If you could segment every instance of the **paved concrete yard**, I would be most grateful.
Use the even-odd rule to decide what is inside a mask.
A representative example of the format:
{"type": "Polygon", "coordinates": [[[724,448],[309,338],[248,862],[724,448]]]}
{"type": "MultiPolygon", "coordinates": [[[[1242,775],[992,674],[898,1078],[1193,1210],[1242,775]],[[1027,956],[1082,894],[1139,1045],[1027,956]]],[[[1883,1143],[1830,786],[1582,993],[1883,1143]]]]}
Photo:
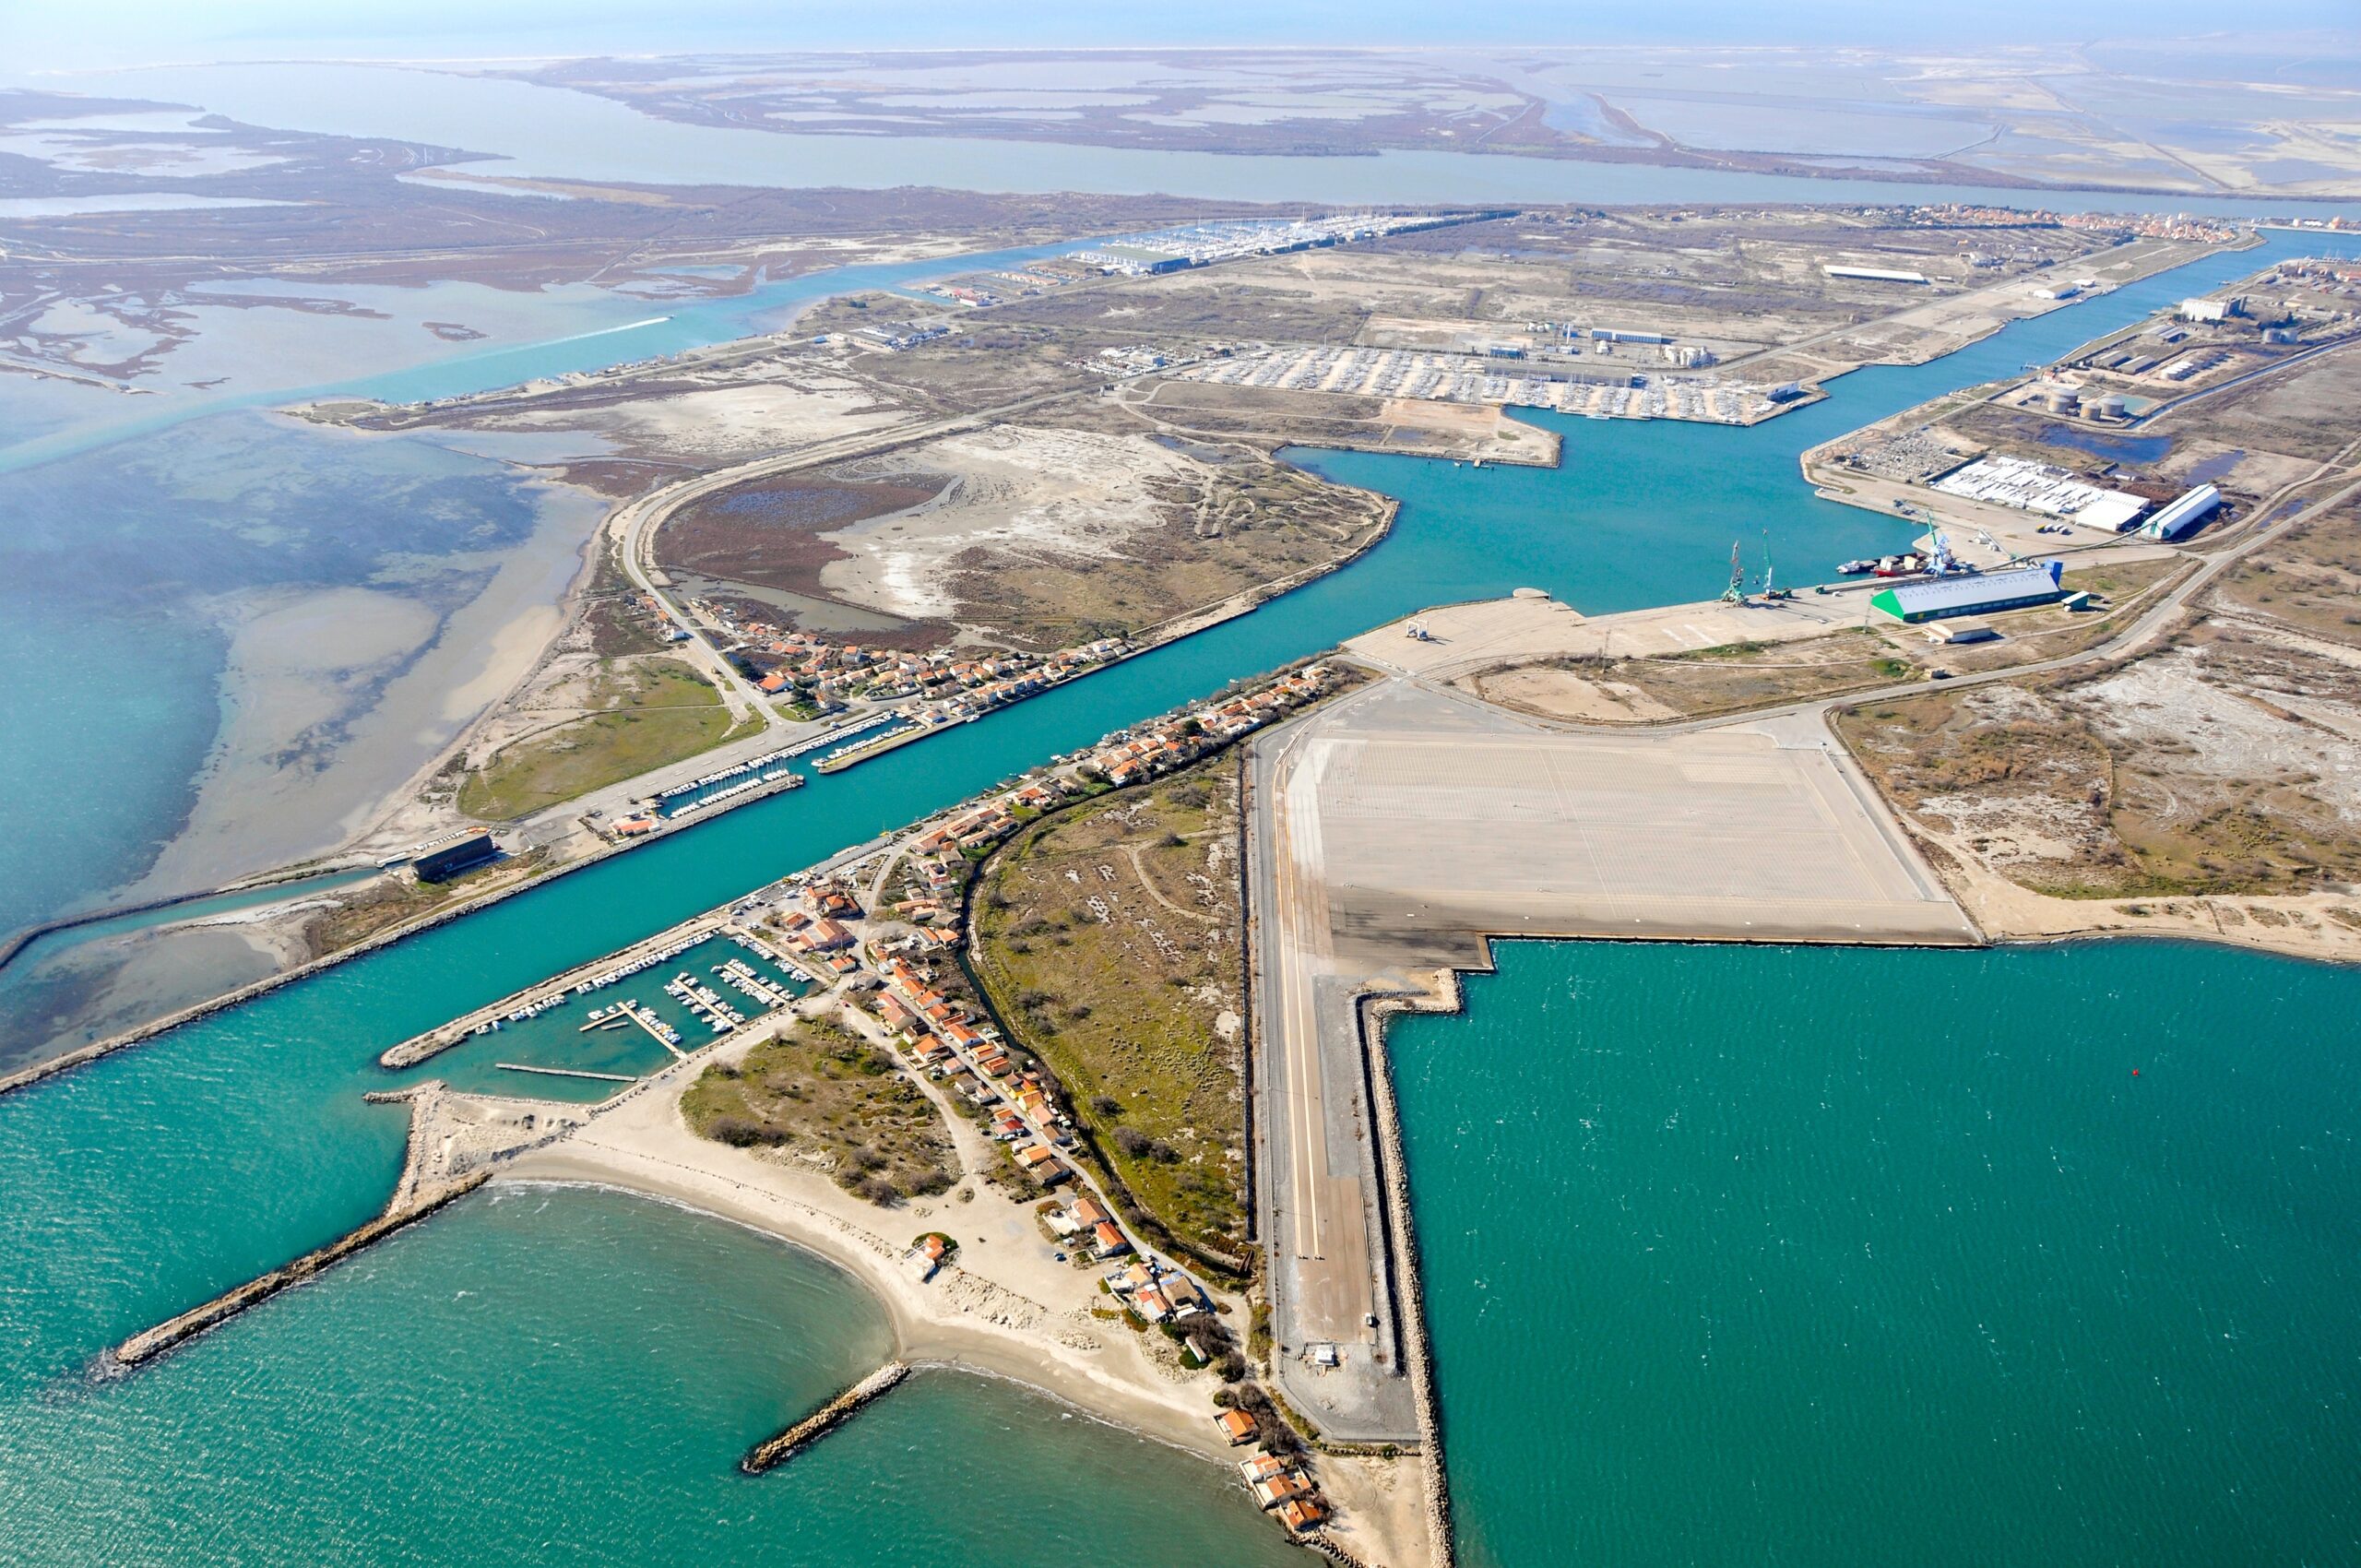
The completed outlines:
{"type": "Polygon", "coordinates": [[[1864,588],[1828,594],[1803,593],[1795,600],[1732,605],[1713,601],[1588,617],[1533,589],[1511,597],[1430,610],[1350,639],[1343,646],[1356,657],[1383,668],[1441,683],[1499,665],[1560,657],[1673,654],[1750,641],[1764,643],[1809,638],[1863,623],[1869,594],[1864,588]],[[1426,629],[1430,641],[1412,637],[1406,628],[1415,624],[1426,629]]]}
{"type": "Polygon", "coordinates": [[[1978,934],[1903,839],[1814,716],[1748,721],[1678,733],[1597,735],[1553,731],[1454,693],[1396,676],[1280,728],[1253,745],[1250,871],[1255,934],[1260,1182],[1282,1387],[1336,1439],[1409,1441],[1417,1436],[1396,1321],[1379,1150],[1370,1124],[1359,998],[1430,991],[1435,970],[1485,967],[1490,935],[1975,943],[1978,934]],[[1333,1345],[1342,1364],[1329,1370],[1306,1355],[1333,1345]]]}

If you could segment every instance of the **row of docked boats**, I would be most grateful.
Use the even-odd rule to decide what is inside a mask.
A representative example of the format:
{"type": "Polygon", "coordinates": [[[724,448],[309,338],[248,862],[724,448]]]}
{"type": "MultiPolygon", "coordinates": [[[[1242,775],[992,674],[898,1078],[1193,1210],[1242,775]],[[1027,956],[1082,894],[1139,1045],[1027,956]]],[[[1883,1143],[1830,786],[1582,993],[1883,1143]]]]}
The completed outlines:
{"type": "Polygon", "coordinates": [[[715,1034],[723,1034],[744,1025],[746,1018],[711,988],[699,982],[686,970],[665,983],[664,992],[706,1022],[715,1034]]]}
{"type": "MultiPolygon", "coordinates": [[[[755,756],[735,766],[710,773],[659,792],[657,798],[662,801],[691,794],[713,785],[747,775],[760,775],[818,743],[823,743],[835,736],[824,736],[815,742],[798,746],[784,747],[755,756]]],[[[773,780],[780,775],[771,771],[766,777],[773,780]]]]}
{"type": "Polygon", "coordinates": [[[1892,577],[1915,575],[1928,571],[1933,564],[1930,557],[1913,552],[1897,555],[1851,560],[1842,563],[1837,569],[1840,575],[1851,576],[1869,575],[1882,577],[1892,577]]]}
{"type": "Polygon", "coordinates": [[[885,711],[842,726],[784,749],[778,755],[785,758],[794,758],[831,746],[884,725],[902,716],[896,711],[885,711]]]}
{"type": "Polygon", "coordinates": [[[573,994],[579,996],[602,989],[673,959],[708,939],[710,932],[701,932],[679,939],[615,968],[580,982],[573,988],[573,994]]]}
{"type": "Polygon", "coordinates": [[[752,966],[742,959],[732,958],[711,968],[727,983],[744,993],[766,1010],[784,1006],[793,1000],[792,994],[765,980],[752,966]]]}
{"type": "Polygon", "coordinates": [[[696,796],[665,807],[664,814],[670,819],[676,819],[722,803],[782,782],[787,782],[790,788],[799,786],[805,781],[783,766],[705,795],[696,796]]]}

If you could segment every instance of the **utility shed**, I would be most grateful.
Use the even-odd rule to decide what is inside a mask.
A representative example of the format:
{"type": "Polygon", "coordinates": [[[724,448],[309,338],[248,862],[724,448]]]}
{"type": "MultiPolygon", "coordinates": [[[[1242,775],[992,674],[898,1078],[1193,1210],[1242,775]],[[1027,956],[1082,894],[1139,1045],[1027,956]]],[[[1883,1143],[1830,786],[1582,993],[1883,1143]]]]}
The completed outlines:
{"type": "Polygon", "coordinates": [[[413,868],[418,880],[430,883],[447,880],[496,857],[499,851],[496,844],[489,834],[479,833],[416,858],[413,868]]]}
{"type": "Polygon", "coordinates": [[[2059,585],[2063,565],[2053,561],[2001,572],[1941,578],[1902,584],[1875,594],[1869,607],[1907,624],[1954,616],[1993,612],[2055,602],[2064,595],[2059,585]]]}

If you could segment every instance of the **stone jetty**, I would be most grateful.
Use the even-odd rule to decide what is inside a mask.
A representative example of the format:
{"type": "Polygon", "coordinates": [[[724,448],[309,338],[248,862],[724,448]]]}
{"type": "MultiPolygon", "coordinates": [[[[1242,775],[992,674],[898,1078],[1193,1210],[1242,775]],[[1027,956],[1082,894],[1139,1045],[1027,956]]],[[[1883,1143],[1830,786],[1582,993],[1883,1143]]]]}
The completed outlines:
{"type": "Polygon", "coordinates": [[[383,1213],[345,1236],[125,1340],[101,1359],[101,1370],[126,1371],[147,1362],[292,1286],[300,1285],[474,1190],[489,1179],[496,1164],[566,1134],[583,1120],[583,1108],[571,1105],[490,1099],[454,1093],[437,1079],[397,1090],[374,1092],[364,1097],[374,1103],[405,1103],[410,1115],[404,1165],[383,1213]]]}
{"type": "Polygon", "coordinates": [[[896,1360],[888,1362],[834,1398],[811,1416],[751,1449],[742,1461],[741,1468],[750,1475],[759,1475],[791,1458],[904,1379],[911,1370],[906,1363],[896,1360]]]}
{"type": "Polygon", "coordinates": [[[489,1170],[479,1170],[450,1183],[439,1183],[405,1206],[397,1206],[346,1236],[123,1342],[108,1358],[115,1367],[126,1369],[139,1366],[289,1288],[305,1282],[394,1232],[423,1218],[481,1184],[489,1176],[489,1170]]]}

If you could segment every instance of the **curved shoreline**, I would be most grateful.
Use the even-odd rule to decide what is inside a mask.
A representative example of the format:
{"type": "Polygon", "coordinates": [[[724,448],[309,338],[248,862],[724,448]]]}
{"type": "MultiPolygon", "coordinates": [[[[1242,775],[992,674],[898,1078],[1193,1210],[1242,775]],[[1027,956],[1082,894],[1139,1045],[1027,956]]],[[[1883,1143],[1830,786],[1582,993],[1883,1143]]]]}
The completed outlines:
{"type": "MultiPolygon", "coordinates": [[[[111,921],[159,913],[210,899],[289,888],[288,897],[300,896],[291,890],[303,882],[373,869],[357,859],[346,864],[304,861],[209,888],[53,919],[21,929],[0,943],[0,970],[14,963],[27,949],[44,939],[111,921]]],[[[326,861],[334,862],[341,857],[330,856],[326,861]]]]}
{"type": "MultiPolygon", "coordinates": [[[[1060,1354],[1049,1336],[948,1307],[896,1266],[891,1244],[819,1208],[727,1176],[569,1141],[508,1161],[494,1176],[492,1186],[577,1188],[615,1192],[727,1221],[817,1257],[854,1279],[880,1305],[892,1336],[894,1359],[918,1365],[954,1368],[1000,1377],[1176,1449],[1217,1461],[1228,1451],[1215,1434],[1212,1405],[1183,1397],[1165,1398],[1084,1364],[1080,1349],[1060,1354]]],[[[952,1264],[937,1278],[957,1279],[969,1277],[952,1264]]]]}

